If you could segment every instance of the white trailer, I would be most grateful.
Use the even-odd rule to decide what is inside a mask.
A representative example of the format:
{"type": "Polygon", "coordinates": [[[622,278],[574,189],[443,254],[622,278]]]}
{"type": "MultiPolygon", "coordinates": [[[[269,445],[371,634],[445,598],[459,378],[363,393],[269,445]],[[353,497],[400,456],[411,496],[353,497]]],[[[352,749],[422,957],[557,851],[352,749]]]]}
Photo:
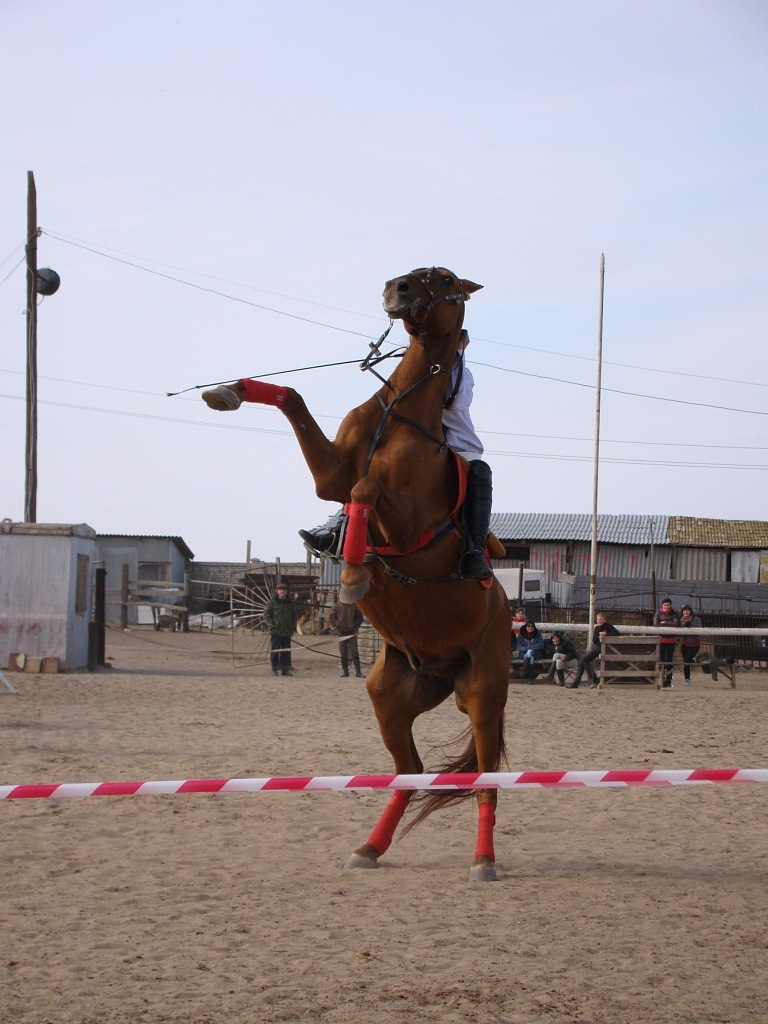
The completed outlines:
{"type": "Polygon", "coordinates": [[[501,584],[509,601],[515,604],[519,597],[523,603],[532,601],[545,602],[545,580],[546,574],[544,570],[530,569],[523,569],[522,589],[520,585],[520,568],[498,568],[493,571],[501,584]]]}

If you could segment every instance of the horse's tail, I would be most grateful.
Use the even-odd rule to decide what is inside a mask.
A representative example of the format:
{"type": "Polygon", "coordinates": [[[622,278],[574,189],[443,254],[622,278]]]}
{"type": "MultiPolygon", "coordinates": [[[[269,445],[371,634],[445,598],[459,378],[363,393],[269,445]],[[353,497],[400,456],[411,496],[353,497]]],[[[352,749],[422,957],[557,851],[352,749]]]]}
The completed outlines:
{"type": "MultiPolygon", "coordinates": [[[[415,812],[412,818],[403,825],[400,833],[401,837],[435,811],[461,801],[474,795],[474,790],[436,791],[420,790],[415,792],[409,803],[409,809],[415,812]]],[[[477,753],[471,725],[457,738],[456,742],[468,741],[466,747],[458,757],[439,766],[435,771],[443,773],[470,773],[478,771],[477,753]]],[[[507,764],[504,730],[504,716],[502,712],[498,725],[498,752],[495,764],[490,770],[499,771],[502,766],[507,764]]]]}

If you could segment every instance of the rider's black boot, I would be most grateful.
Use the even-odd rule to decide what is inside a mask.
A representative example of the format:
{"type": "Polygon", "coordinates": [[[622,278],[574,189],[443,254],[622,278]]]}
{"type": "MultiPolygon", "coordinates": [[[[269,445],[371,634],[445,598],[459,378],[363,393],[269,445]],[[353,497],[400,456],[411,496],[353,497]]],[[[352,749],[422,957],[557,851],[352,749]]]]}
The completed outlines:
{"type": "Polygon", "coordinates": [[[298,530],[299,534],[308,549],[319,555],[329,551],[333,548],[337,539],[337,535],[333,531],[323,528],[318,528],[310,531],[298,530]]]}
{"type": "Polygon", "coordinates": [[[461,560],[460,571],[464,579],[479,580],[487,579],[493,576],[493,572],[485,559],[484,552],[489,530],[492,501],[492,472],[490,466],[482,460],[473,460],[469,466],[467,484],[467,494],[464,505],[466,529],[468,537],[467,548],[461,560]]]}

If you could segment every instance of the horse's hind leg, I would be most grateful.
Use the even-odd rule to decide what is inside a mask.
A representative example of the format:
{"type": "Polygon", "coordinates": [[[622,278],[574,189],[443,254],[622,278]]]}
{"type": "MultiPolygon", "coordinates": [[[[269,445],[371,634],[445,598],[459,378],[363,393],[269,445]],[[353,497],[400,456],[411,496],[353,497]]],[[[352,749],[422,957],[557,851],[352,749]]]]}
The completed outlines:
{"type": "MultiPolygon", "coordinates": [[[[420,774],[424,769],[412,736],[412,725],[418,715],[440,704],[451,691],[451,686],[418,676],[402,653],[385,645],[368,678],[367,688],[374,707],[383,741],[393,758],[396,774],[420,774]]],[[[378,859],[388,849],[412,795],[412,791],[396,791],[390,798],[384,811],[365,844],[356,850],[345,866],[371,868],[377,866],[378,859]]]]}

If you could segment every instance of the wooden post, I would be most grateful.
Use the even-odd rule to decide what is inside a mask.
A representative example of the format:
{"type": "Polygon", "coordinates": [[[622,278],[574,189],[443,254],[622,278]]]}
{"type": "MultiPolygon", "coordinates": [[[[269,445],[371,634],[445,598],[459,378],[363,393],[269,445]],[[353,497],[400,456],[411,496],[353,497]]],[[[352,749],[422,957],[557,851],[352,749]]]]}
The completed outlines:
{"type": "Polygon", "coordinates": [[[95,566],[94,617],[97,628],[95,657],[97,665],[102,666],[106,664],[105,649],[105,622],[106,618],[105,611],[106,570],[103,561],[96,561],[95,566]]]}
{"type": "Polygon", "coordinates": [[[121,601],[120,614],[120,626],[121,630],[126,630],[128,625],[128,610],[129,588],[129,566],[126,562],[122,567],[121,601]]]}
{"type": "Polygon", "coordinates": [[[26,371],[26,421],[24,522],[36,523],[37,459],[37,242],[38,231],[37,222],[36,190],[33,172],[27,171],[28,191],[27,201],[26,280],[26,352],[27,356],[26,371]]]}
{"type": "Polygon", "coordinates": [[[186,633],[190,633],[189,620],[189,616],[191,592],[191,570],[186,568],[184,572],[183,595],[183,605],[187,610],[182,615],[182,630],[186,633]]]}

